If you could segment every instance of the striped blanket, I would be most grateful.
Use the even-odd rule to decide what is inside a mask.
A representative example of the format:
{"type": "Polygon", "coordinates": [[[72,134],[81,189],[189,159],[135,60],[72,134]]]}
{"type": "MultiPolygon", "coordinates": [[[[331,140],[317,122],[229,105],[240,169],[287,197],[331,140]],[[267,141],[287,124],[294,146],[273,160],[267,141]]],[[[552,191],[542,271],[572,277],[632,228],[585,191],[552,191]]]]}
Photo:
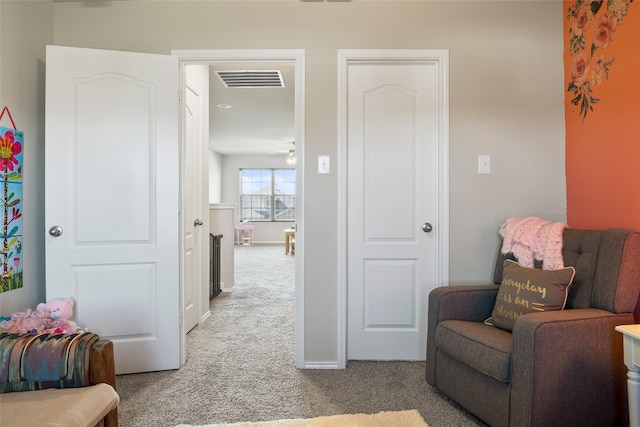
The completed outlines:
{"type": "Polygon", "coordinates": [[[89,352],[91,345],[99,339],[98,335],[91,333],[63,334],[21,334],[1,333],[0,338],[0,393],[8,392],[36,390],[51,388],[79,387],[89,385],[89,352]]]}

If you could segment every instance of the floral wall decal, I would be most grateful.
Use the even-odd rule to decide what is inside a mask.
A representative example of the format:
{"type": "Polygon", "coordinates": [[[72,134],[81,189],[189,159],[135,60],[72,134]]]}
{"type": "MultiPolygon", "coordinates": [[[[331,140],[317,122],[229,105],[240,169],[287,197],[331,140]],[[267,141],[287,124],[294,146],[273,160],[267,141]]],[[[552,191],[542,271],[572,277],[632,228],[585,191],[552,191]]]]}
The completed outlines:
{"type": "Polygon", "coordinates": [[[635,0],[607,0],[604,8],[605,0],[576,0],[574,4],[569,5],[567,18],[570,22],[569,29],[569,53],[572,57],[570,72],[570,80],[566,91],[573,93],[571,103],[579,108],[579,113],[584,121],[588,113],[594,110],[592,106],[601,100],[594,96],[594,87],[602,84],[607,78],[616,58],[607,58],[606,50],[614,40],[616,32],[624,22],[630,5],[635,0]]]}

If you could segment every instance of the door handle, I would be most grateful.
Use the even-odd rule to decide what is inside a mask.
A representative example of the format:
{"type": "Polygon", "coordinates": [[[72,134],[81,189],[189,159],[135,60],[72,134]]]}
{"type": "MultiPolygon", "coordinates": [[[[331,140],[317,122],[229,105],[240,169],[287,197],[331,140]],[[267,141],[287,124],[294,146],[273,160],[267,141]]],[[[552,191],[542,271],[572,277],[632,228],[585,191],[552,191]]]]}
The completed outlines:
{"type": "Polygon", "coordinates": [[[433,229],[433,225],[427,222],[422,225],[422,230],[426,233],[428,233],[432,231],[433,229]]]}
{"type": "Polygon", "coordinates": [[[58,237],[63,234],[63,229],[59,226],[54,226],[49,229],[49,234],[54,237],[58,237]]]}
{"type": "Polygon", "coordinates": [[[203,221],[199,219],[195,219],[194,222],[194,226],[199,226],[203,225],[203,221]]]}

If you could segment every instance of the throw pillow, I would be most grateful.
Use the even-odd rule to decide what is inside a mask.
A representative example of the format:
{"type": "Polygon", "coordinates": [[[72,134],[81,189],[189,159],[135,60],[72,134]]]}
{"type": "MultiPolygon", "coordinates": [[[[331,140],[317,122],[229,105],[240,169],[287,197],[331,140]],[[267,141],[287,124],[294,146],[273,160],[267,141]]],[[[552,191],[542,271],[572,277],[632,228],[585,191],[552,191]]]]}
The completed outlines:
{"type": "Polygon", "coordinates": [[[503,276],[491,317],[485,322],[506,330],[512,331],[515,320],[525,314],[544,311],[561,310],[565,307],[569,289],[575,274],[575,270],[572,266],[556,270],[545,270],[520,266],[517,262],[510,260],[505,260],[503,266],[503,276]]]}

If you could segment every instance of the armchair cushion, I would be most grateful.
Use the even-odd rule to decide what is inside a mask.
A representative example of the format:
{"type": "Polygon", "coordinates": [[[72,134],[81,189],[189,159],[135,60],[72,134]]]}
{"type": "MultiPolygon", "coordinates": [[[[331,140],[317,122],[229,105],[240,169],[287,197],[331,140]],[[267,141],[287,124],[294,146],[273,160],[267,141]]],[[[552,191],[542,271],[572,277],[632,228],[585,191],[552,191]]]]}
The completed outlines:
{"type": "Polygon", "coordinates": [[[572,282],[576,271],[572,266],[556,270],[545,270],[520,266],[517,262],[505,259],[503,269],[503,279],[496,300],[492,316],[485,322],[508,331],[512,331],[515,320],[525,314],[546,311],[561,310],[565,307],[569,287],[572,282]]]}
{"type": "Polygon", "coordinates": [[[436,331],[435,342],[440,349],[456,359],[484,374],[504,383],[508,383],[510,379],[511,365],[511,359],[513,347],[512,335],[507,331],[487,325],[483,323],[459,320],[445,320],[440,323],[436,331]]]}

